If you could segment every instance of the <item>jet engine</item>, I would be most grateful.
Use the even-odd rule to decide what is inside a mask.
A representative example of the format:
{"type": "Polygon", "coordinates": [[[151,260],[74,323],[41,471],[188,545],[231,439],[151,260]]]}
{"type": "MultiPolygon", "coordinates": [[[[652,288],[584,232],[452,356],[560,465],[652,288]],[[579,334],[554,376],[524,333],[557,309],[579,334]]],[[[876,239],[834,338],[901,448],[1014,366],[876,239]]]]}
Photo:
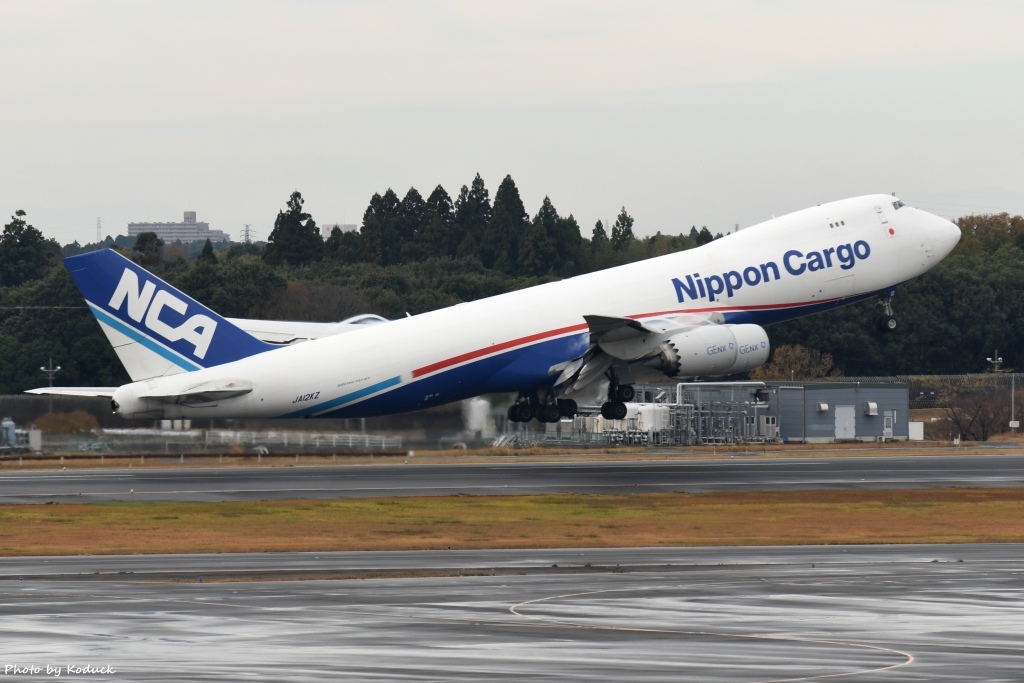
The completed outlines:
{"type": "Polygon", "coordinates": [[[766,332],[759,326],[751,324],[733,325],[704,325],[691,328],[673,335],[660,345],[655,354],[641,362],[644,367],[661,372],[669,377],[720,376],[748,371],[765,363],[769,354],[770,346],[766,332]]]}

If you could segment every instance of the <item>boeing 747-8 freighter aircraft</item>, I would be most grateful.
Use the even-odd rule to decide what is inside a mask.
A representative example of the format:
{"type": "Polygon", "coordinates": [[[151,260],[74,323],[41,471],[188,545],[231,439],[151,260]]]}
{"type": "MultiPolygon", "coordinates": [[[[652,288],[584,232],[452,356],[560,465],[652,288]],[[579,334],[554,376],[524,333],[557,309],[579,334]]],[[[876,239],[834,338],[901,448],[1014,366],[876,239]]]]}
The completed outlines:
{"type": "Polygon", "coordinates": [[[761,325],[819,312],[875,296],[883,297],[889,328],[896,325],[888,302],[898,285],[932,268],[954,248],[961,236],[954,223],[909,206],[888,195],[870,195],[821,205],[767,221],[698,248],[380,324],[307,327],[301,343],[282,345],[284,324],[226,320],[115,252],[106,250],[66,258],[66,265],[133,381],[118,388],[45,388],[32,392],[110,396],[114,412],[128,418],[276,418],[373,416],[415,410],[493,392],[519,392],[508,416],[515,421],[553,421],[576,413],[575,393],[598,383],[609,385],[601,414],[612,419],[624,418],[635,380],[722,376],[751,370],[767,361],[770,343],[761,325]]]}

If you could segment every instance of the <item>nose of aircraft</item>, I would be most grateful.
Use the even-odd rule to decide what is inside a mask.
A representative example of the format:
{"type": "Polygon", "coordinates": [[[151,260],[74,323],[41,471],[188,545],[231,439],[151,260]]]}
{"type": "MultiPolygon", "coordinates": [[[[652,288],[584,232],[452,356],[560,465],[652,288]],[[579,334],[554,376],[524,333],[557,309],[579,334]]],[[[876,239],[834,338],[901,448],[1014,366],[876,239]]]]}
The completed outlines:
{"type": "Polygon", "coordinates": [[[946,219],[926,212],[922,212],[922,224],[935,250],[942,259],[951,252],[961,238],[961,231],[957,225],[946,219]]]}

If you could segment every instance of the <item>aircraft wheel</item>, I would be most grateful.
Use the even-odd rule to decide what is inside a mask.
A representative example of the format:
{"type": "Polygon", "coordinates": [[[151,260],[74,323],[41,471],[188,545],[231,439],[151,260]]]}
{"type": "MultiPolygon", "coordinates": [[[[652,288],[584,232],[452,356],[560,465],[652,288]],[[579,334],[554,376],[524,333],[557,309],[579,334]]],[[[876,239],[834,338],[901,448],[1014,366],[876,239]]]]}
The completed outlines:
{"type": "Polygon", "coordinates": [[[576,401],[572,399],[558,399],[557,403],[559,412],[562,417],[574,418],[578,411],[578,407],[576,401]]]}
{"type": "Polygon", "coordinates": [[[514,423],[518,423],[519,421],[517,409],[517,404],[512,404],[507,411],[507,419],[514,423]]]}
{"type": "Polygon", "coordinates": [[[634,387],[631,385],[620,385],[618,388],[616,400],[620,402],[631,402],[635,397],[636,393],[634,387]]]}
{"type": "Polygon", "coordinates": [[[892,316],[882,316],[878,322],[879,329],[884,332],[893,332],[897,329],[898,325],[896,318],[892,316]]]}
{"type": "Polygon", "coordinates": [[[513,406],[516,410],[516,415],[519,422],[527,423],[534,417],[534,412],[531,406],[526,403],[520,403],[513,406]]]}
{"type": "Polygon", "coordinates": [[[601,410],[601,414],[605,419],[620,420],[626,418],[627,410],[625,404],[619,401],[610,401],[603,404],[601,410]]]}
{"type": "Polygon", "coordinates": [[[557,423],[560,418],[560,414],[559,407],[555,404],[545,404],[539,409],[538,419],[543,422],[550,423],[557,423]]]}

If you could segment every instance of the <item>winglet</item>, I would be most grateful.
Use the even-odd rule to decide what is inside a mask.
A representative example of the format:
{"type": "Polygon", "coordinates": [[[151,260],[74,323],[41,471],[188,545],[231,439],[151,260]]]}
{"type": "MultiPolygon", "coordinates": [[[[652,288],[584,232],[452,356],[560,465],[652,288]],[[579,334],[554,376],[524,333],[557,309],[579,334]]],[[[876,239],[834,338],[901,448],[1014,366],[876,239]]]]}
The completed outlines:
{"type": "Polygon", "coordinates": [[[185,294],[114,251],[107,249],[65,258],[65,265],[133,381],[197,370],[230,362],[275,348],[259,340],[185,294]]]}

